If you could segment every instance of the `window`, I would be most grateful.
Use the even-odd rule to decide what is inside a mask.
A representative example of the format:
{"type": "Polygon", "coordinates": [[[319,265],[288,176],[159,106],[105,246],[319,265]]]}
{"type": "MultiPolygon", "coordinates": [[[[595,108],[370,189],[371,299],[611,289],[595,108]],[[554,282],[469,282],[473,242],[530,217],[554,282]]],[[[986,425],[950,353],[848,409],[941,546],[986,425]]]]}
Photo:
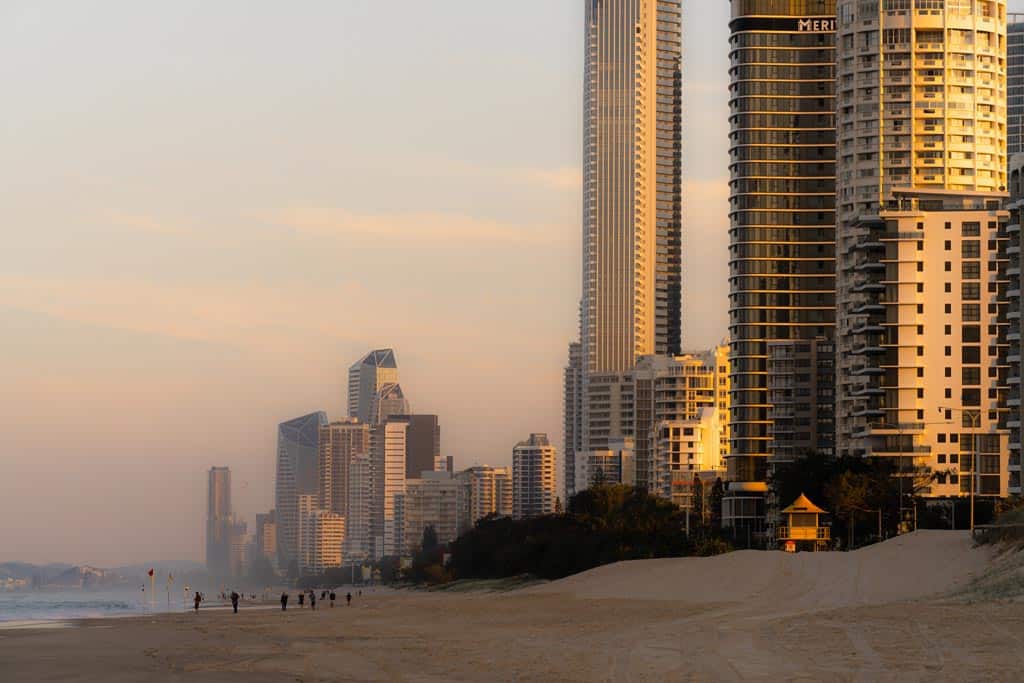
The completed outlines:
{"type": "Polygon", "coordinates": [[[964,240],[961,244],[961,255],[963,259],[980,258],[980,240],[964,240]]]}
{"type": "Polygon", "coordinates": [[[969,343],[980,343],[980,325],[967,325],[962,328],[962,342],[969,343]]]}
{"type": "Polygon", "coordinates": [[[962,348],[962,362],[966,364],[980,364],[981,360],[980,347],[976,346],[966,346],[962,348]]]}
{"type": "Polygon", "coordinates": [[[964,222],[962,225],[961,235],[965,237],[975,237],[980,235],[980,222],[964,222]]]}
{"type": "Polygon", "coordinates": [[[976,282],[963,282],[961,285],[962,292],[961,296],[964,301],[980,300],[980,283],[976,282]]]}
{"type": "Polygon", "coordinates": [[[980,322],[980,304],[962,304],[962,318],[964,322],[980,322]]]}
{"type": "Polygon", "coordinates": [[[976,261],[966,261],[962,263],[962,278],[966,280],[975,280],[980,279],[981,269],[980,262],[976,261]]]}

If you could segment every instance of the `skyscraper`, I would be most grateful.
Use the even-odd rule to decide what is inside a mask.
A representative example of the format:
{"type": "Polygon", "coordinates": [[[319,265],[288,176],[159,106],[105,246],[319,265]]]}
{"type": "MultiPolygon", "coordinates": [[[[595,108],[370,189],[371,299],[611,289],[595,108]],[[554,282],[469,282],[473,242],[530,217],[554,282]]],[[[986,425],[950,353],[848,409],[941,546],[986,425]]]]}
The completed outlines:
{"type": "Polygon", "coordinates": [[[587,372],[623,372],[629,369],[638,355],[654,353],[677,353],[680,345],[681,230],[681,9],[679,0],[587,0],[585,10],[584,101],[584,134],[582,351],[587,372]]]}
{"type": "Polygon", "coordinates": [[[282,568],[287,568],[291,562],[298,560],[299,495],[319,496],[318,476],[319,470],[319,442],[320,428],[329,422],[325,412],[319,411],[280,424],[278,430],[276,483],[275,492],[275,513],[277,517],[277,534],[279,562],[282,568]]]}
{"type": "Polygon", "coordinates": [[[553,513],[557,496],[556,477],[556,450],[550,443],[546,434],[530,434],[529,439],[516,444],[513,450],[512,478],[513,482],[513,516],[518,519],[553,513]]]}
{"type": "Polygon", "coordinates": [[[491,514],[508,517],[513,513],[512,475],[511,468],[498,468],[484,465],[471,467],[455,475],[460,487],[460,504],[458,534],[462,533],[473,527],[477,521],[491,514]]]}
{"type": "Polygon", "coordinates": [[[729,484],[723,507],[723,523],[729,527],[750,526],[755,534],[763,530],[767,459],[771,453],[767,363],[769,341],[832,337],[834,321],[834,223],[835,181],[834,44],[835,0],[732,0],[730,51],[730,238],[731,442],[727,462],[729,484]]]}
{"type": "Polygon", "coordinates": [[[395,556],[400,552],[403,533],[401,499],[405,493],[407,458],[407,442],[409,423],[401,420],[393,420],[372,427],[371,434],[371,533],[374,557],[395,556]]]}
{"type": "Polygon", "coordinates": [[[999,423],[1006,406],[1008,277],[1005,257],[1008,214],[1000,208],[1006,194],[1006,0],[953,0],[905,11],[852,0],[838,1],[838,210],[837,450],[842,454],[890,458],[901,474],[925,466],[937,474],[925,493],[935,496],[966,494],[975,487],[980,495],[1005,495],[1007,487],[1008,433],[999,423]]]}
{"type": "Polygon", "coordinates": [[[230,469],[226,467],[211,467],[208,473],[208,505],[206,541],[206,563],[208,571],[213,575],[225,576],[230,573],[231,534],[232,528],[231,487],[230,469]]]}
{"type": "Polygon", "coordinates": [[[587,0],[585,7],[585,35],[583,113],[583,259],[579,346],[570,346],[570,363],[565,376],[565,403],[566,435],[564,471],[567,498],[574,492],[575,462],[589,451],[607,449],[609,438],[623,437],[629,417],[602,403],[605,396],[613,396],[640,355],[679,353],[681,341],[681,227],[682,25],[680,0],[587,0]]]}
{"type": "Polygon", "coordinates": [[[365,423],[371,423],[371,413],[375,395],[385,384],[398,382],[398,369],[393,349],[380,349],[372,351],[350,367],[348,382],[348,416],[356,418],[365,423]]]}

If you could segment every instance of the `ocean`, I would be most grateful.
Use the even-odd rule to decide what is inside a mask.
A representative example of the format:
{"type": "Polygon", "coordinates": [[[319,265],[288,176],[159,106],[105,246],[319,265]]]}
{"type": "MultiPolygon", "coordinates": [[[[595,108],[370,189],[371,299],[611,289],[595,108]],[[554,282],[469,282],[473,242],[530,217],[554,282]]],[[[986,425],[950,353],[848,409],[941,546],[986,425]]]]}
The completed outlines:
{"type": "Polygon", "coordinates": [[[181,589],[171,591],[169,605],[167,593],[158,587],[154,596],[146,587],[146,591],[125,588],[104,590],[29,590],[0,592],[0,622],[58,621],[72,619],[129,616],[134,616],[172,611],[181,612],[191,607],[191,596],[186,600],[181,589]]]}

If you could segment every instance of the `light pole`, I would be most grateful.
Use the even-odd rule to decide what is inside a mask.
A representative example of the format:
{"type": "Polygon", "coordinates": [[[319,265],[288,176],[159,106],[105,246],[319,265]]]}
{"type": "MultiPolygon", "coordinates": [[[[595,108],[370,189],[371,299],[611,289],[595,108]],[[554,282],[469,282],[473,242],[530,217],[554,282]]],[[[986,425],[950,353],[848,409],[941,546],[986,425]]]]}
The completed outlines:
{"type": "MultiPolygon", "coordinates": [[[[960,408],[947,408],[939,407],[939,411],[958,412],[969,419],[969,424],[972,430],[972,443],[969,493],[969,528],[972,533],[975,525],[975,507],[974,503],[978,462],[978,439],[980,428],[981,409],[971,410],[960,408]]],[[[962,441],[958,436],[958,471],[962,471],[962,441]]],[[[961,428],[963,423],[961,419],[961,428]]]]}

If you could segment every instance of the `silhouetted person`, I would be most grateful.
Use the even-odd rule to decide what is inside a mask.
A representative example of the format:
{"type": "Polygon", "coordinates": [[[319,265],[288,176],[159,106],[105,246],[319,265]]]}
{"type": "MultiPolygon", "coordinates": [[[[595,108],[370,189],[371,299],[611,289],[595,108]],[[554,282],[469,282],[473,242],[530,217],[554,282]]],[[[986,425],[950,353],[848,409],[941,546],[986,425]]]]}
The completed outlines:
{"type": "Polygon", "coordinates": [[[300,608],[304,608],[304,602],[305,594],[301,591],[298,596],[298,600],[300,608]]]}
{"type": "Polygon", "coordinates": [[[231,595],[230,597],[234,613],[238,613],[238,606],[240,597],[237,592],[232,591],[231,595]]]}
{"type": "Polygon", "coordinates": [[[327,597],[327,591],[325,590],[324,589],[321,593],[320,597],[321,601],[325,600],[327,597]]]}
{"type": "Polygon", "coordinates": [[[329,596],[330,600],[330,604],[331,608],[333,608],[336,597],[335,591],[331,591],[329,596]]]}
{"type": "Polygon", "coordinates": [[[200,605],[202,599],[200,594],[197,590],[194,597],[194,608],[196,612],[198,612],[200,605]]]}
{"type": "Polygon", "coordinates": [[[352,596],[350,592],[346,594],[347,606],[350,606],[351,604],[352,596]]]}
{"type": "Polygon", "coordinates": [[[286,611],[287,607],[287,603],[289,598],[287,592],[282,592],[280,599],[282,611],[286,611]]]}
{"type": "Polygon", "coordinates": [[[312,610],[316,610],[316,595],[315,591],[310,590],[310,605],[312,610]]]}

